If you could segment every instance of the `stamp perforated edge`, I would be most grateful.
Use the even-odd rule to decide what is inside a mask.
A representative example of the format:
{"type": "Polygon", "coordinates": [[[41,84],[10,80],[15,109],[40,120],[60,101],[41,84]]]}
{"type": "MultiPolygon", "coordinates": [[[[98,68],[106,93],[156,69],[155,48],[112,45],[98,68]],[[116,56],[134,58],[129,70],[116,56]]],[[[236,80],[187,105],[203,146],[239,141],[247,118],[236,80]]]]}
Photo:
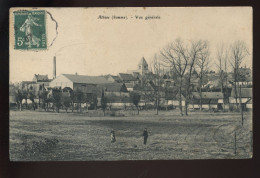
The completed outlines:
{"type": "Polygon", "coordinates": [[[47,13],[46,9],[42,8],[38,8],[20,7],[16,7],[14,8],[10,8],[9,11],[9,52],[11,48],[12,49],[19,51],[35,51],[35,52],[47,50],[49,49],[48,42],[48,32],[46,14],[47,13]],[[45,35],[46,33],[46,48],[31,48],[19,49],[15,48],[15,32],[14,28],[15,22],[15,17],[14,12],[17,11],[32,11],[34,10],[38,10],[36,11],[43,10],[45,12],[44,15],[45,35]]]}

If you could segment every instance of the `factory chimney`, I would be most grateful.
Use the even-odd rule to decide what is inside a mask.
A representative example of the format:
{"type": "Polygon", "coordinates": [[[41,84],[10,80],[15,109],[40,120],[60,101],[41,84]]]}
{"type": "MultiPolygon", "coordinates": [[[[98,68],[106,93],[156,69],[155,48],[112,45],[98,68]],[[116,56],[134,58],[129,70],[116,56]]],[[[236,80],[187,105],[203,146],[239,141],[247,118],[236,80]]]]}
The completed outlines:
{"type": "Polygon", "coordinates": [[[57,78],[56,77],[56,56],[54,56],[53,61],[53,79],[57,78]]]}

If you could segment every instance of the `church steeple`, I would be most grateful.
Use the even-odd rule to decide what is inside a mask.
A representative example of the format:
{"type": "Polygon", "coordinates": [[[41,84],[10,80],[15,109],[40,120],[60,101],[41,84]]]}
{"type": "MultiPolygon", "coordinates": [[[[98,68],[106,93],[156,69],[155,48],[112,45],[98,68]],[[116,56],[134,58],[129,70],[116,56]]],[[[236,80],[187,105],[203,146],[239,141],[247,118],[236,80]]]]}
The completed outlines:
{"type": "Polygon", "coordinates": [[[143,74],[147,72],[148,70],[148,65],[144,57],[142,57],[142,58],[138,65],[138,69],[139,69],[141,74],[143,74]]]}

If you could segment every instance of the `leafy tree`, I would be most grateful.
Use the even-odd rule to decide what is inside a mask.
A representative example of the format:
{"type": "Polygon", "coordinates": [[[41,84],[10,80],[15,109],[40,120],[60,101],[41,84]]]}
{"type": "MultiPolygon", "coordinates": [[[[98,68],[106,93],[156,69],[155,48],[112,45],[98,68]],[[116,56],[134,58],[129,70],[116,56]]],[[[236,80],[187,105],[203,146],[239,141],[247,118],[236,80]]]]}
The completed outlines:
{"type": "Polygon", "coordinates": [[[24,99],[23,92],[22,94],[21,90],[18,89],[15,93],[15,97],[17,104],[17,109],[21,111],[22,111],[22,100],[24,99]]]}
{"type": "Polygon", "coordinates": [[[79,110],[79,108],[81,113],[81,103],[85,102],[86,99],[83,92],[80,90],[76,90],[74,93],[74,98],[77,104],[77,113],[79,110]]]}
{"type": "Polygon", "coordinates": [[[35,96],[34,91],[30,91],[29,94],[29,98],[32,102],[33,111],[34,109],[35,111],[35,107],[36,105],[34,99],[36,98],[36,94],[35,96]]]}
{"type": "Polygon", "coordinates": [[[97,99],[97,95],[94,93],[89,93],[85,94],[85,101],[87,104],[87,112],[89,108],[89,106],[94,106],[95,110],[96,109],[97,103],[98,102],[97,99]]]}
{"type": "Polygon", "coordinates": [[[68,108],[71,106],[71,98],[70,97],[66,95],[62,95],[62,104],[64,107],[67,113],[68,108]]]}
{"type": "Polygon", "coordinates": [[[130,96],[133,103],[136,107],[138,112],[138,116],[139,114],[139,104],[141,97],[141,95],[135,92],[131,92],[133,93],[130,93],[130,96]]]}
{"type": "Polygon", "coordinates": [[[42,108],[45,109],[46,112],[46,104],[48,104],[48,92],[46,90],[42,90],[44,91],[40,92],[39,99],[41,98],[42,102],[42,108]]]}
{"type": "Polygon", "coordinates": [[[97,95],[95,93],[93,96],[93,104],[96,111],[97,108],[98,100],[97,99],[97,95]]]}
{"type": "Polygon", "coordinates": [[[116,100],[116,98],[115,94],[110,94],[105,98],[107,98],[107,102],[109,109],[110,111],[111,109],[113,104],[116,100]]]}
{"type": "Polygon", "coordinates": [[[53,97],[52,95],[54,104],[55,108],[56,106],[56,110],[59,114],[59,110],[62,105],[62,94],[61,90],[57,89],[53,89],[53,97]]]}
{"type": "Polygon", "coordinates": [[[104,96],[104,91],[102,88],[101,101],[101,107],[103,111],[104,116],[105,116],[105,112],[107,105],[107,99],[105,95],[104,96]]]}
{"type": "Polygon", "coordinates": [[[72,114],[74,111],[74,104],[76,101],[76,99],[75,92],[73,91],[70,92],[71,103],[72,109],[72,114]]]}
{"type": "Polygon", "coordinates": [[[28,90],[24,89],[21,91],[21,92],[23,99],[25,99],[26,110],[28,108],[27,99],[29,99],[29,94],[28,90]]]}

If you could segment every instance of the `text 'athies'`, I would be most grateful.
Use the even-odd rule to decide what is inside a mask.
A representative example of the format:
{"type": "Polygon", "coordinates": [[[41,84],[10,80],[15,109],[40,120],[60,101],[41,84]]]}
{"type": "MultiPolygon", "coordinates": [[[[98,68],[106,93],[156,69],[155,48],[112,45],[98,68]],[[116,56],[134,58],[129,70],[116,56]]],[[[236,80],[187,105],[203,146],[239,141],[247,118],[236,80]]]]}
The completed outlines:
{"type": "Polygon", "coordinates": [[[140,16],[136,15],[132,16],[119,16],[115,15],[109,16],[99,15],[97,19],[103,19],[105,20],[109,19],[114,20],[126,20],[130,19],[137,20],[148,20],[157,19],[161,19],[161,17],[159,16],[140,16]]]}

